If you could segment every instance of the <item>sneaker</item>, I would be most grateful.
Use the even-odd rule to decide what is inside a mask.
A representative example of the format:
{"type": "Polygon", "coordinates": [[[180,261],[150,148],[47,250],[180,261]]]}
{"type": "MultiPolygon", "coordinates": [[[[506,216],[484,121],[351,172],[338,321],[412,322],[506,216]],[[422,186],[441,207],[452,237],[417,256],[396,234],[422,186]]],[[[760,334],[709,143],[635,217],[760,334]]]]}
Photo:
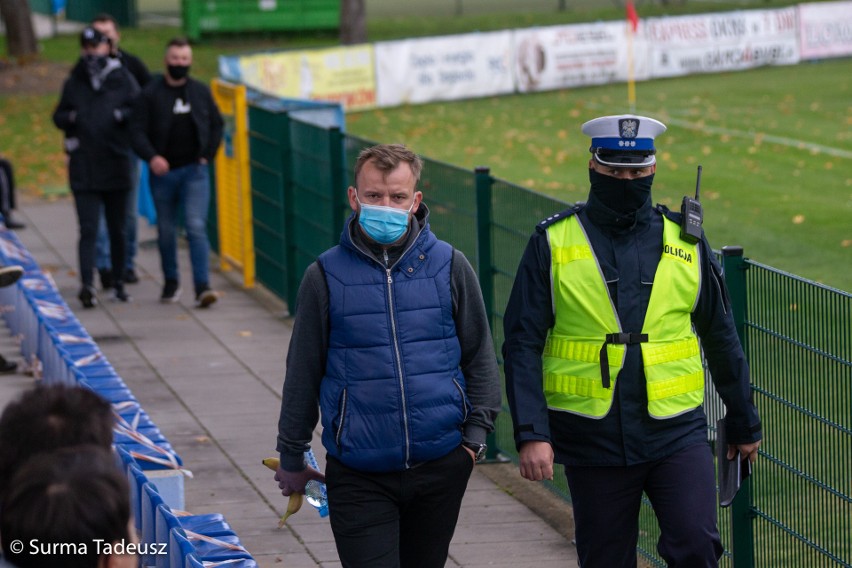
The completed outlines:
{"type": "Polygon", "coordinates": [[[131,284],[139,283],[139,279],[133,268],[127,268],[124,274],[124,283],[131,284]]]}
{"type": "Polygon", "coordinates": [[[18,363],[16,362],[6,360],[4,357],[0,356],[0,374],[5,374],[14,372],[18,368],[18,363]]]}
{"type": "Polygon", "coordinates": [[[116,283],[113,297],[115,301],[124,302],[129,302],[133,299],[125,292],[124,288],[123,283],[116,283]]]}
{"type": "Polygon", "coordinates": [[[164,284],[160,300],[163,303],[173,303],[178,301],[181,291],[180,285],[178,280],[167,279],[164,284]]]}
{"type": "Polygon", "coordinates": [[[14,220],[7,216],[4,221],[6,228],[11,230],[22,229],[26,228],[26,224],[14,220]]]}
{"type": "Polygon", "coordinates": [[[94,308],[97,304],[97,298],[95,289],[91,286],[84,286],[79,293],[78,297],[82,304],[85,309],[94,308]]]}
{"type": "Polygon", "coordinates": [[[112,288],[114,284],[114,279],[113,275],[112,270],[108,268],[98,269],[102,290],[107,290],[112,288]]]}
{"type": "Polygon", "coordinates": [[[218,294],[214,291],[208,287],[204,287],[196,296],[195,303],[196,307],[202,308],[206,308],[215,303],[218,299],[218,294]]]}
{"type": "Polygon", "coordinates": [[[18,265],[11,265],[0,268],[0,287],[4,287],[9,286],[17,282],[22,275],[24,271],[22,267],[18,265]]]}

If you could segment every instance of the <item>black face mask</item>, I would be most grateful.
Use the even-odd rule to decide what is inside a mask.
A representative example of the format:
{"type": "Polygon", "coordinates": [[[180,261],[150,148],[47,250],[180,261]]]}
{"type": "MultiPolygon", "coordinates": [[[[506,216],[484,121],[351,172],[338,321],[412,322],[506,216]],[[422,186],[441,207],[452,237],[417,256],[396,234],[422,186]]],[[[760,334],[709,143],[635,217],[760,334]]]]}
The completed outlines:
{"type": "Polygon", "coordinates": [[[170,77],[175,80],[180,80],[186,78],[188,75],[190,70],[190,66],[168,65],[167,70],[170,77]]]}
{"type": "Polygon", "coordinates": [[[104,55],[87,54],[82,57],[88,73],[90,77],[96,76],[106,67],[108,60],[108,56],[104,55]]]}
{"type": "Polygon", "coordinates": [[[651,189],[654,177],[653,173],[645,177],[633,179],[621,179],[602,174],[593,169],[589,169],[589,177],[591,184],[590,194],[606,207],[619,214],[629,214],[637,211],[650,201],[651,189]]]}

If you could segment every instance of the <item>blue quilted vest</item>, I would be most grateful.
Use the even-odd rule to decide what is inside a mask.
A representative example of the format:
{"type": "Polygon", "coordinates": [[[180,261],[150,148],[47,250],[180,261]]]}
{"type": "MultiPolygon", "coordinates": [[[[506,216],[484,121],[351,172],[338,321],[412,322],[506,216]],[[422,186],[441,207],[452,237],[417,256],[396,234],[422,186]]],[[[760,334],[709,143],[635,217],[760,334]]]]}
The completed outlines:
{"type": "Polygon", "coordinates": [[[320,389],[323,443],[329,454],[353,469],[375,472],[399,471],[446,455],[461,444],[462,427],[470,408],[465,381],[459,366],[461,353],[453,316],[451,289],[452,247],[432,234],[427,223],[414,243],[389,270],[351,244],[348,223],[339,245],[322,254],[318,259],[324,271],[329,294],[330,335],[326,371],[320,389]]]}

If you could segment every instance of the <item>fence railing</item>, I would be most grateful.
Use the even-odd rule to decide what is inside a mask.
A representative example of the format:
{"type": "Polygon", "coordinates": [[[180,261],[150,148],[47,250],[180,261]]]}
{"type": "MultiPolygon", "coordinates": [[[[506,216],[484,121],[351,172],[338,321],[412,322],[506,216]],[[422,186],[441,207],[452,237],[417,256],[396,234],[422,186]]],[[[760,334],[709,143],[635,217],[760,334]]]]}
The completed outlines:
{"type": "MultiPolygon", "coordinates": [[[[751,366],[754,398],[762,419],[765,440],[755,470],[730,509],[719,509],[719,524],[726,550],[722,565],[738,568],[757,566],[852,566],[852,325],[852,295],[744,259],[741,249],[725,249],[722,258],[740,336],[751,366]]],[[[253,217],[258,264],[256,279],[295,308],[296,292],[304,270],[322,251],[336,243],[349,209],[344,190],[354,183],[351,170],[359,150],[374,143],[330,128],[313,125],[277,112],[275,126],[264,120],[250,119],[253,217]]],[[[432,212],[431,225],[436,234],[466,255],[479,275],[498,353],[503,341],[502,318],[519,260],[536,223],[569,204],[492,177],[486,167],[471,171],[426,158],[420,188],[432,212]]],[[[639,552],[650,565],[665,566],[655,552],[658,526],[649,503],[641,510],[639,552]]],[[[500,414],[490,445],[516,461],[509,411],[500,414]]],[[[716,437],[711,424],[725,412],[719,401],[707,396],[708,438],[716,437]]],[[[571,499],[561,467],[557,467],[550,489],[565,499],[571,499]]]]}

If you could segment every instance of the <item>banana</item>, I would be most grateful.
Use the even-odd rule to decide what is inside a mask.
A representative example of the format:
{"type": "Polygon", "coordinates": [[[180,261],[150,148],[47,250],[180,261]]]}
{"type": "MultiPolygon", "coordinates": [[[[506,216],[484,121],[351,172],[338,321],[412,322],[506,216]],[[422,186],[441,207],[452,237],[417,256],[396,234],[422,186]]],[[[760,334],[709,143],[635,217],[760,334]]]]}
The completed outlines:
{"type": "Polygon", "coordinates": [[[304,497],[302,493],[292,493],[289,497],[287,510],[278,522],[278,528],[282,528],[285,524],[289,516],[298,512],[302,505],[304,497]]]}
{"type": "MultiPolygon", "coordinates": [[[[286,511],[279,521],[278,528],[282,528],[285,524],[288,517],[299,511],[303,503],[304,495],[301,493],[292,493],[289,497],[288,506],[286,511]]],[[[277,471],[281,460],[277,457],[270,457],[262,460],[263,465],[273,471],[277,471]]]]}

